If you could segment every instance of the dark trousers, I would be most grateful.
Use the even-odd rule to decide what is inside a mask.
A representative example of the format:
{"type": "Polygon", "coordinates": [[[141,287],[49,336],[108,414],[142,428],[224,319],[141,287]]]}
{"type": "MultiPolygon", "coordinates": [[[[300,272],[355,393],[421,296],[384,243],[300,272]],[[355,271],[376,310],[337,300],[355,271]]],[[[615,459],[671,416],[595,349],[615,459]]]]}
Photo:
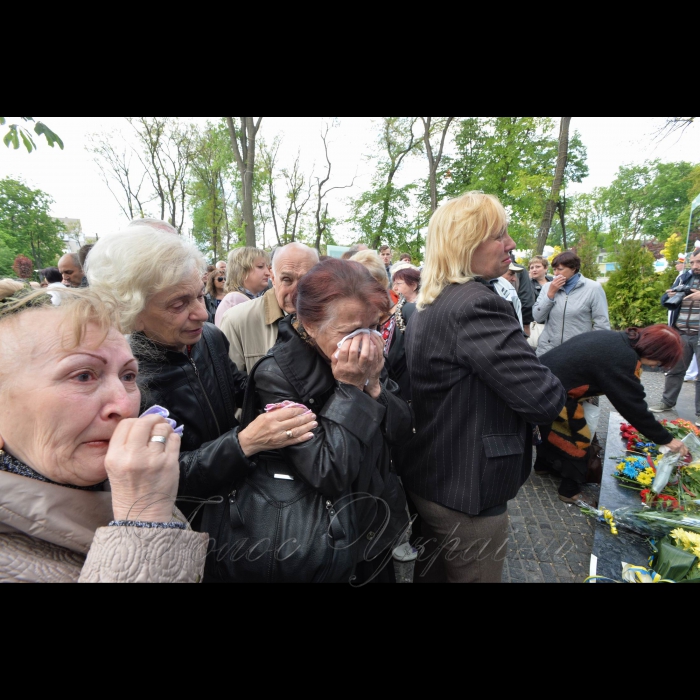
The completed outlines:
{"type": "Polygon", "coordinates": [[[448,583],[452,584],[485,583],[502,583],[504,563],[508,550],[508,537],[509,517],[507,513],[492,517],[473,517],[454,511],[411,494],[412,499],[423,521],[423,542],[419,548],[420,554],[414,583],[448,583]]]}
{"type": "MultiPolygon", "coordinates": [[[[680,363],[667,375],[665,392],[663,398],[663,402],[670,407],[675,407],[683,385],[685,377],[694,357],[698,357],[700,364],[700,348],[698,344],[698,336],[687,335],[681,334],[684,351],[684,355],[680,363]]],[[[700,382],[696,382],[696,415],[700,417],[700,382]]]]}

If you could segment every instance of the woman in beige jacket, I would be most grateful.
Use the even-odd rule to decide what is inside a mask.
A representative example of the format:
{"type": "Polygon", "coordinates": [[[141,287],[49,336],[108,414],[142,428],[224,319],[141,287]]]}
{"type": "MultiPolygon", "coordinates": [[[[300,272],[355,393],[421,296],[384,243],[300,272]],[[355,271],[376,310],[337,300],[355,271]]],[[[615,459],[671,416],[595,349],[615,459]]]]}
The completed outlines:
{"type": "Polygon", "coordinates": [[[137,419],[140,397],[136,382],[138,367],[124,337],[113,327],[111,311],[88,290],[65,290],[52,297],[42,292],[33,293],[20,283],[0,280],[0,542],[0,583],[61,582],[111,583],[198,582],[201,578],[209,538],[194,532],[174,506],[179,476],[178,461],[180,439],[167,420],[158,415],[137,419]]]}

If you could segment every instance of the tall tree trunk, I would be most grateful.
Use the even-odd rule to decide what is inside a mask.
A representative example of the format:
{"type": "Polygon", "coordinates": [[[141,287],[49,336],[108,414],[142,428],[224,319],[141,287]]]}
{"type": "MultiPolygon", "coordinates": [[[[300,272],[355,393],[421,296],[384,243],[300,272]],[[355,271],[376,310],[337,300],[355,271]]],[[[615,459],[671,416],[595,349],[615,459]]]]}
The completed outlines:
{"type": "Polygon", "coordinates": [[[564,197],[558,204],[558,210],[562,227],[563,245],[564,250],[568,249],[567,235],[566,222],[566,201],[564,197]]]}
{"type": "Polygon", "coordinates": [[[558,155],[556,171],[550,198],[547,203],[543,220],[541,225],[535,252],[536,255],[542,255],[549,236],[556,211],[560,200],[560,195],[564,180],[566,168],[568,163],[570,127],[573,117],[562,117],[560,133],[558,155]]]}
{"type": "Polygon", "coordinates": [[[226,117],[235,158],[241,177],[243,187],[242,212],[246,235],[246,246],[251,247],[256,247],[256,235],[254,201],[254,177],[256,153],[256,139],[263,117],[259,117],[256,124],[254,117],[240,117],[240,128],[238,132],[232,117],[226,117]]]}
{"type": "Polygon", "coordinates": [[[424,140],[429,167],[429,180],[431,204],[431,216],[438,208],[438,186],[437,177],[439,168],[442,161],[447,137],[451,126],[456,117],[447,117],[445,121],[440,123],[440,127],[437,132],[440,137],[440,144],[437,154],[434,150],[431,139],[434,133],[435,124],[432,117],[420,117],[424,125],[424,140]]]}

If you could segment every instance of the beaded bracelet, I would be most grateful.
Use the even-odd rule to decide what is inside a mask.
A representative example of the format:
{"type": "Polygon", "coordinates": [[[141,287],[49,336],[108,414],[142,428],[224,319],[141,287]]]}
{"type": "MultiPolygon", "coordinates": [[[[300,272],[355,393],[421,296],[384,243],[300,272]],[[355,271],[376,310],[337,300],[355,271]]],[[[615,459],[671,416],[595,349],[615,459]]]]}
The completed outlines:
{"type": "Polygon", "coordinates": [[[132,527],[142,529],[182,530],[187,530],[187,524],[179,522],[161,523],[148,522],[128,521],[114,521],[109,523],[108,527],[132,527]]]}

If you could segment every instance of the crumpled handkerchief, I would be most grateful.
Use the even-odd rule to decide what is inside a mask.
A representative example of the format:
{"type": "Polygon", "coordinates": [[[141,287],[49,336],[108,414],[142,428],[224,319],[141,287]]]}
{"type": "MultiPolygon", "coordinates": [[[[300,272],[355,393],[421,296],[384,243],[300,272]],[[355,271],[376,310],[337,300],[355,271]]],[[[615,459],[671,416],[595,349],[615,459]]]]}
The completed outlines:
{"type": "Polygon", "coordinates": [[[184,437],[184,426],[177,427],[177,422],[169,418],[170,414],[168,410],[160,406],[154,406],[140,416],[141,418],[154,415],[158,415],[167,420],[167,421],[173,429],[175,433],[181,437],[184,437]]]}
{"type": "MultiPolygon", "coordinates": [[[[351,340],[360,335],[366,335],[370,336],[374,335],[378,337],[383,340],[382,334],[377,331],[368,329],[361,329],[349,335],[342,340],[338,345],[338,349],[340,350],[346,342],[351,340]]],[[[339,353],[336,353],[336,359],[340,358],[339,357],[339,353]]]]}
{"type": "Polygon", "coordinates": [[[266,413],[270,413],[279,410],[290,408],[303,408],[307,412],[302,415],[308,415],[314,413],[304,405],[289,401],[285,401],[285,402],[277,404],[271,404],[266,406],[265,411],[266,413]]]}

